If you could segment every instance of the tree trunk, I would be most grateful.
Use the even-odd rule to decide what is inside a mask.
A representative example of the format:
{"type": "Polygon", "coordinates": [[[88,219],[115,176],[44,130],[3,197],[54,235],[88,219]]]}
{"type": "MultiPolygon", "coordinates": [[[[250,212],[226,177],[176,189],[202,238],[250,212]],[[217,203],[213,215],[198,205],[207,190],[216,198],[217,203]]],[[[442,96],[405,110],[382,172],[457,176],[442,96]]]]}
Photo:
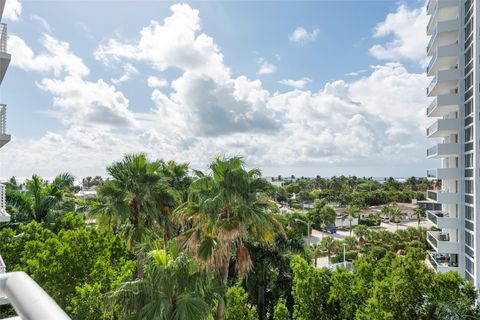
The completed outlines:
{"type": "Polygon", "coordinates": [[[265,289],[266,289],[264,284],[260,284],[258,288],[257,308],[258,314],[259,316],[259,320],[264,320],[265,318],[265,289]]]}
{"type": "Polygon", "coordinates": [[[352,220],[349,220],[349,223],[350,235],[351,237],[352,231],[352,220]]]}
{"type": "Polygon", "coordinates": [[[229,261],[228,259],[224,267],[223,274],[223,301],[218,301],[217,307],[216,309],[215,320],[223,320],[226,302],[226,294],[228,282],[229,261]]]}

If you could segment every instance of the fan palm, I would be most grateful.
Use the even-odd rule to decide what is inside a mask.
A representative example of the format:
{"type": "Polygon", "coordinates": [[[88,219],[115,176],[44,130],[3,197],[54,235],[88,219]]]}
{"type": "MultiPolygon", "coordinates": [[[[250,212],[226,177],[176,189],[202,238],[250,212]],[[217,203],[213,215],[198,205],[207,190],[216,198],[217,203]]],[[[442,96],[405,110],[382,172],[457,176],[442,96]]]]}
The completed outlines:
{"type": "MultiPolygon", "coordinates": [[[[242,159],[238,157],[226,158],[217,157],[210,165],[211,174],[207,175],[197,170],[196,177],[191,185],[188,200],[175,211],[179,220],[187,230],[182,235],[185,250],[196,257],[205,267],[221,276],[225,295],[227,283],[230,258],[232,254],[236,254],[236,268],[240,273],[245,274],[250,270],[252,264],[249,252],[244,243],[245,237],[251,237],[263,244],[271,243],[274,239],[275,225],[278,230],[282,229],[281,225],[275,220],[269,210],[270,204],[267,197],[262,197],[271,187],[269,183],[262,178],[259,169],[246,170],[242,159]]],[[[219,302],[217,306],[216,319],[222,319],[224,312],[223,302],[219,302]]]]}
{"type": "Polygon", "coordinates": [[[351,237],[352,231],[352,222],[355,218],[359,218],[358,217],[360,210],[357,206],[348,206],[347,208],[342,215],[342,221],[348,220],[349,221],[349,225],[350,235],[351,237]]]}
{"type": "Polygon", "coordinates": [[[99,205],[93,210],[93,214],[98,218],[100,223],[107,223],[121,228],[125,227],[128,248],[137,256],[137,277],[141,278],[143,274],[143,251],[137,247],[150,230],[161,225],[166,226],[165,217],[159,207],[159,202],[160,195],[164,194],[166,187],[157,171],[161,165],[159,161],[152,162],[148,160],[144,154],[125,155],[123,160],[107,167],[107,171],[111,177],[97,188],[100,199],[99,205]]]}
{"type": "Polygon", "coordinates": [[[26,182],[26,192],[22,194],[18,193],[18,196],[15,196],[12,203],[19,211],[24,212],[31,218],[39,222],[44,221],[48,215],[52,214],[64,198],[65,192],[73,186],[74,178],[70,173],[62,173],[55,178],[51,183],[45,181],[37,175],[33,175],[31,179],[26,182]]]}
{"type": "Polygon", "coordinates": [[[184,256],[173,258],[167,254],[165,250],[154,250],[149,253],[147,257],[146,269],[144,278],[122,284],[108,297],[113,301],[121,304],[127,319],[177,320],[185,320],[208,319],[214,299],[215,289],[212,276],[200,271],[197,265],[191,260],[184,256]]]}
{"type": "Polygon", "coordinates": [[[398,230],[398,226],[401,221],[406,215],[402,210],[396,207],[392,207],[390,211],[390,218],[395,222],[396,226],[396,230],[398,230]]]}
{"type": "Polygon", "coordinates": [[[332,237],[330,236],[326,236],[328,237],[324,237],[320,242],[320,248],[327,253],[328,261],[329,265],[331,261],[331,256],[338,248],[338,244],[336,240],[332,237]]]}

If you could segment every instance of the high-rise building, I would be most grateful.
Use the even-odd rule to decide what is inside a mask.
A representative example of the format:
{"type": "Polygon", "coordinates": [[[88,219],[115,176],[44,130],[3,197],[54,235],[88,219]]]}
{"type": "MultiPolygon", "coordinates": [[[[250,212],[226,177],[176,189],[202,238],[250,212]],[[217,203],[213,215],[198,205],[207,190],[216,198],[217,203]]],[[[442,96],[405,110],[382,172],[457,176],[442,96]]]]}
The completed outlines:
{"type": "MultiPolygon", "coordinates": [[[[0,24],[0,87],[5,75],[11,59],[11,55],[7,51],[7,25],[1,21],[0,24]]],[[[10,136],[6,132],[6,104],[0,104],[0,148],[10,141],[10,136]]],[[[10,221],[10,217],[6,211],[5,190],[5,186],[0,183],[0,222],[10,221]]],[[[0,0],[0,21],[3,15],[6,0],[0,0]]],[[[1,101],[1,94],[0,99],[1,101]]]]}
{"type": "Polygon", "coordinates": [[[480,107],[479,103],[480,63],[477,17],[480,17],[477,0],[429,0],[426,9],[430,18],[426,30],[427,34],[431,36],[426,49],[428,55],[431,59],[426,71],[432,79],[425,93],[433,99],[426,112],[428,117],[436,119],[427,130],[427,136],[434,139],[434,145],[427,150],[427,157],[441,160],[439,168],[428,171],[427,175],[442,182],[427,192],[427,199],[441,204],[441,211],[427,211],[427,218],[440,231],[428,231],[427,240],[434,250],[430,255],[430,261],[439,272],[456,271],[473,282],[478,290],[480,282],[480,263],[476,260],[480,255],[480,216],[477,208],[480,208],[480,198],[478,194],[480,178],[480,167],[479,146],[480,138],[479,125],[480,107]]]}

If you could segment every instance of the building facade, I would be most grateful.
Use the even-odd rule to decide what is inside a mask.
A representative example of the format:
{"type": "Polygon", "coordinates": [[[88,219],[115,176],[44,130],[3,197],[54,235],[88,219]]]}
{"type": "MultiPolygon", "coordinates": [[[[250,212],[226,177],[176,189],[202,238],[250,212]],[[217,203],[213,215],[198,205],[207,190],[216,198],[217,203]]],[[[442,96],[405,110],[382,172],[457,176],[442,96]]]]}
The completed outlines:
{"type": "MultiPolygon", "coordinates": [[[[7,40],[8,36],[7,31],[7,26],[4,22],[0,22],[0,84],[0,88],[5,75],[9,65],[11,59],[11,55],[7,51],[7,40]]],[[[0,148],[10,141],[11,136],[7,134],[6,127],[6,104],[0,104],[0,148]]],[[[0,222],[5,222],[10,220],[10,216],[8,214],[6,210],[5,187],[4,185],[0,184],[0,222]]],[[[1,21],[6,1],[7,0],[0,0],[0,21],[1,21]]],[[[1,89],[0,91],[0,102],[1,100],[1,89]]]]}
{"type": "Polygon", "coordinates": [[[427,176],[441,181],[437,188],[427,192],[427,198],[433,202],[441,204],[441,210],[427,211],[427,219],[440,231],[428,231],[427,240],[434,252],[430,253],[430,262],[439,272],[454,271],[473,281],[478,290],[480,282],[480,263],[476,260],[480,255],[480,217],[477,219],[480,197],[475,196],[479,189],[480,168],[479,145],[480,140],[479,123],[479,48],[477,19],[479,15],[476,0],[430,0],[426,8],[429,19],[426,30],[430,38],[426,50],[430,60],[426,73],[432,79],[426,91],[427,96],[432,98],[432,102],[427,108],[426,114],[434,121],[425,134],[432,139],[433,145],[427,151],[427,158],[440,159],[439,168],[428,170],[427,176]]]}

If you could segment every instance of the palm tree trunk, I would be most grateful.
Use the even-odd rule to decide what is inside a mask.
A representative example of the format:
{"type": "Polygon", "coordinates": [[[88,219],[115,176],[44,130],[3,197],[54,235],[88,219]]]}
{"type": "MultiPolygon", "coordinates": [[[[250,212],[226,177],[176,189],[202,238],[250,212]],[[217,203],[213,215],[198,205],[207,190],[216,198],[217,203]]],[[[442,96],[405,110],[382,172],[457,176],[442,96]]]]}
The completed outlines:
{"type": "Polygon", "coordinates": [[[261,283],[258,288],[257,309],[259,317],[259,320],[264,320],[265,318],[265,284],[261,283]]]}
{"type": "Polygon", "coordinates": [[[352,231],[352,220],[349,220],[349,223],[350,235],[351,237],[352,231]]]}
{"type": "Polygon", "coordinates": [[[223,275],[223,301],[218,301],[217,307],[216,309],[215,320],[223,320],[224,316],[224,312],[226,300],[226,293],[228,282],[228,278],[229,262],[228,259],[224,266],[223,275]]]}

